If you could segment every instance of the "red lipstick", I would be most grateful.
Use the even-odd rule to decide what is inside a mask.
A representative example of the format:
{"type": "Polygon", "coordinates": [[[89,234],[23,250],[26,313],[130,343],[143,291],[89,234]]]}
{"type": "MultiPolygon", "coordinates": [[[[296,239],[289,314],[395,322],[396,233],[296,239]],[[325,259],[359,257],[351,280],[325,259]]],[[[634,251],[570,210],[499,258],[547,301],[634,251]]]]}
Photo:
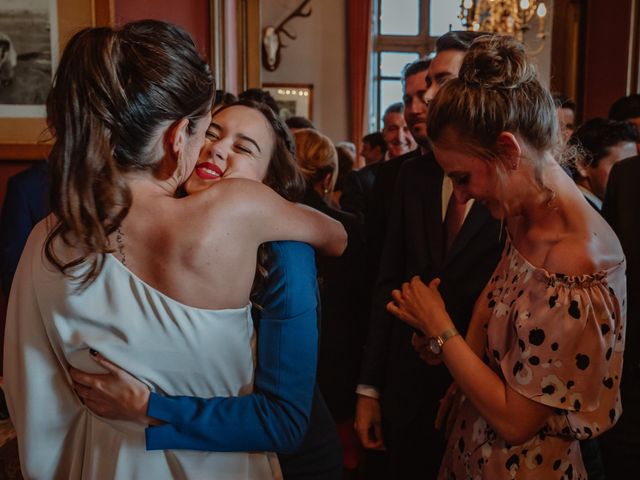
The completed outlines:
{"type": "Polygon", "coordinates": [[[195,172],[201,179],[208,180],[216,180],[223,176],[223,171],[216,164],[209,162],[204,162],[196,165],[195,168],[195,172]]]}

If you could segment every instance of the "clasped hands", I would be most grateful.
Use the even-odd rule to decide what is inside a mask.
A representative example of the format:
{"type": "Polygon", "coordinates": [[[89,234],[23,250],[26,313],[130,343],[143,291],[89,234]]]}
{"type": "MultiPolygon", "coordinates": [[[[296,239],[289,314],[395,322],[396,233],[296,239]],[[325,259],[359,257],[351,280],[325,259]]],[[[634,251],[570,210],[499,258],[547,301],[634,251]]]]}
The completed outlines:
{"type": "Polygon", "coordinates": [[[414,276],[410,282],[405,282],[400,289],[396,289],[391,292],[393,300],[387,304],[387,311],[424,334],[424,336],[414,334],[412,338],[412,345],[424,361],[430,364],[436,364],[440,362],[439,358],[431,353],[427,348],[428,338],[440,335],[454,326],[446,310],[444,302],[439,292],[440,278],[434,278],[427,287],[418,276],[414,276]]]}

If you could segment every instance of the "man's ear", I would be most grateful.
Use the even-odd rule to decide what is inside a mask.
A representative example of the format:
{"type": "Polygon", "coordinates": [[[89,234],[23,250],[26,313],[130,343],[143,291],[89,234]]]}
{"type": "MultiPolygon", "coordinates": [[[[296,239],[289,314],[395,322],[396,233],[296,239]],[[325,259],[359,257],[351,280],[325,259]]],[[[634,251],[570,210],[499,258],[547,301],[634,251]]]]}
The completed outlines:
{"type": "Polygon", "coordinates": [[[581,158],[577,158],[574,164],[575,169],[581,178],[588,178],[589,174],[588,168],[588,164],[581,158]]]}
{"type": "Polygon", "coordinates": [[[189,120],[188,118],[183,118],[171,126],[167,132],[166,140],[170,151],[178,158],[187,141],[189,120]]]}
{"type": "Polygon", "coordinates": [[[495,145],[498,156],[504,163],[507,170],[515,170],[518,168],[522,152],[520,144],[517,138],[511,132],[501,132],[497,137],[495,145]]]}

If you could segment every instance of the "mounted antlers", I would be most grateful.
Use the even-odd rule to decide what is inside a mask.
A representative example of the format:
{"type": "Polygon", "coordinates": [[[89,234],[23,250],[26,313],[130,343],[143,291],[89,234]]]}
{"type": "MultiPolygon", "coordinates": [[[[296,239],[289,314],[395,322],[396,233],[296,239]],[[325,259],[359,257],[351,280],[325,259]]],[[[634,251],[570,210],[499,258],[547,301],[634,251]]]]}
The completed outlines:
{"type": "Polygon", "coordinates": [[[281,41],[280,34],[282,33],[292,40],[296,40],[297,36],[287,31],[284,27],[288,22],[297,17],[309,17],[313,11],[309,8],[305,13],[304,9],[311,0],[304,0],[298,8],[297,8],[280,23],[277,27],[267,26],[264,30],[262,44],[263,42],[262,57],[263,65],[267,70],[272,71],[276,70],[280,62],[280,49],[286,47],[281,41]]]}

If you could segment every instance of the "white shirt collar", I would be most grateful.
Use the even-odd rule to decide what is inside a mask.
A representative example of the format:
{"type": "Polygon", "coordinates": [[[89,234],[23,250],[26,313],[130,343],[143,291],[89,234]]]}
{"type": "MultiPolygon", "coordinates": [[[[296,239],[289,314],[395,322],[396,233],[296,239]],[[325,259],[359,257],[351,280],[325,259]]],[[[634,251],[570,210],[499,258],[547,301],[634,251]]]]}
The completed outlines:
{"type": "Polygon", "coordinates": [[[580,190],[583,194],[590,202],[596,206],[599,211],[602,210],[602,204],[603,204],[602,200],[598,197],[591,191],[584,187],[580,185],[577,185],[580,190]]]}

